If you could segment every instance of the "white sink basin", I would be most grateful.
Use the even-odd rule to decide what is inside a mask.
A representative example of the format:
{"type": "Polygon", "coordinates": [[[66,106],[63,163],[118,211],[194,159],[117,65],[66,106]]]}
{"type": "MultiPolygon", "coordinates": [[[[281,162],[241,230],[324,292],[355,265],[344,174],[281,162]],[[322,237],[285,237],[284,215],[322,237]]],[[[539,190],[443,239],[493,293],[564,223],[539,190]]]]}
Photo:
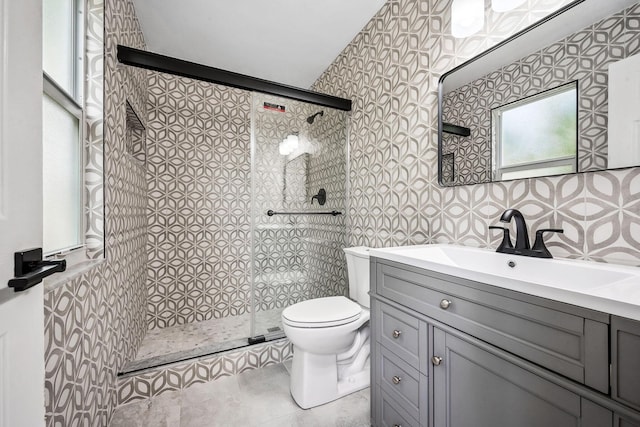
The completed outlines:
{"type": "Polygon", "coordinates": [[[458,277],[518,291],[635,319],[640,321],[640,268],[583,261],[537,258],[497,253],[491,250],[453,245],[441,245],[437,244],[374,249],[370,251],[371,256],[390,260],[458,277]]]}

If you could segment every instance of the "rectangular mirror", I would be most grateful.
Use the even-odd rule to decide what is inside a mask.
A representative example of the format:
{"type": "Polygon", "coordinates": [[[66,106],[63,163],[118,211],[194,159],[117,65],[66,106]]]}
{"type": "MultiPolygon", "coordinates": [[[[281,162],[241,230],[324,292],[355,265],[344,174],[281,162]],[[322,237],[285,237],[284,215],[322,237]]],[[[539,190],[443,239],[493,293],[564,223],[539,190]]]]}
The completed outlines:
{"type": "Polygon", "coordinates": [[[439,85],[439,183],[444,186],[451,186],[635,166],[640,165],[640,3],[632,0],[577,0],[557,12],[443,75],[439,85]]]}

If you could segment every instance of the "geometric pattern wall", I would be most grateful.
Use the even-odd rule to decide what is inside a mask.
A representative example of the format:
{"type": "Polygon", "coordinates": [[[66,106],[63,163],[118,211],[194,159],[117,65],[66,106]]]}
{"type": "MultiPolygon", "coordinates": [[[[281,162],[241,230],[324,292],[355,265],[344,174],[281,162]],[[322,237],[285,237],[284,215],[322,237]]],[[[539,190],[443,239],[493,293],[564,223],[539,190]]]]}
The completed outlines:
{"type": "Polygon", "coordinates": [[[608,69],[610,64],[640,52],[640,5],[634,5],[523,58],[494,71],[447,94],[443,102],[444,121],[471,127],[471,136],[465,137],[443,134],[443,153],[453,153],[455,161],[455,180],[447,185],[471,184],[491,181],[491,110],[495,108],[573,81],[578,81],[578,170],[582,172],[607,169],[608,69]]]}
{"type": "Polygon", "coordinates": [[[118,381],[118,405],[124,404],[157,396],[166,392],[185,389],[195,384],[210,382],[222,377],[234,375],[251,370],[283,362],[291,358],[292,354],[292,349],[288,339],[281,339],[232,351],[211,355],[166,366],[162,366],[129,376],[120,377],[118,381]]]}
{"type": "Polygon", "coordinates": [[[467,39],[455,39],[450,32],[450,0],[392,1],[386,2],[378,13],[349,44],[314,84],[313,88],[321,92],[353,99],[349,136],[350,152],[349,244],[377,247],[429,243],[448,243],[495,248],[500,240],[499,233],[489,232],[488,226],[497,223],[500,213],[507,208],[521,209],[531,230],[549,226],[564,228],[566,234],[550,236],[548,245],[554,256],[640,265],[640,167],[627,169],[444,188],[437,183],[437,82],[442,74],[565,4],[568,1],[530,0],[511,12],[498,15],[487,8],[484,30],[467,39]]]}
{"type": "MultiPolygon", "coordinates": [[[[341,211],[343,216],[307,216],[307,255],[305,259],[307,266],[307,280],[311,284],[308,298],[316,298],[335,295],[348,295],[346,261],[343,249],[347,242],[345,218],[347,211],[347,144],[348,114],[342,111],[324,108],[324,115],[318,117],[308,128],[309,138],[316,143],[316,151],[309,158],[307,182],[307,194],[316,194],[319,188],[325,188],[327,195],[327,202],[322,208],[314,204],[311,209],[334,210],[341,211]]],[[[318,106],[310,106],[316,110],[318,106]]]]}
{"type": "Polygon", "coordinates": [[[85,227],[84,231],[87,257],[91,259],[103,259],[104,253],[104,96],[104,0],[86,0],[86,7],[85,68],[86,76],[84,94],[84,105],[85,109],[84,124],[85,149],[84,156],[84,198],[86,202],[85,211],[85,227]]]}
{"type": "Polygon", "coordinates": [[[146,179],[147,185],[147,287],[148,291],[147,322],[149,329],[159,328],[248,313],[250,305],[250,138],[251,92],[149,70],[147,106],[148,118],[146,179]]]}
{"type": "MultiPolygon", "coordinates": [[[[139,118],[146,118],[146,103],[139,103],[140,99],[146,99],[146,72],[119,65],[116,58],[116,45],[121,44],[143,49],[145,45],[132,2],[128,0],[90,0],[86,8],[92,18],[90,35],[102,38],[103,32],[99,28],[104,22],[104,58],[90,55],[91,68],[95,71],[104,63],[104,146],[96,146],[98,155],[91,161],[99,165],[104,154],[104,237],[105,259],[88,269],[80,267],[70,280],[45,288],[45,413],[47,426],[65,426],[82,425],[102,427],[107,425],[117,402],[116,382],[117,374],[127,361],[134,356],[146,330],[146,269],[146,184],[144,168],[126,151],[126,104],[128,99],[139,118]]],[[[90,252],[101,258],[103,252],[90,252]]],[[[100,183],[94,194],[102,192],[100,183]]]]}
{"type": "MultiPolygon", "coordinates": [[[[148,72],[147,191],[148,312],[147,321],[150,329],[244,314],[251,310],[251,161],[250,157],[252,96],[250,92],[157,72],[148,72]]],[[[327,204],[321,208],[316,203],[313,209],[344,211],[346,168],[346,114],[329,109],[310,126],[305,119],[321,108],[309,104],[254,94],[253,99],[255,110],[256,152],[254,209],[256,229],[254,236],[256,285],[255,300],[257,311],[280,308],[311,297],[344,294],[346,290],[345,260],[342,250],[345,240],[344,217],[308,216],[265,216],[266,210],[287,211],[309,210],[311,197],[321,188],[327,189],[327,204]],[[290,159],[277,153],[280,141],[294,131],[314,145],[314,153],[290,159]],[[286,104],[286,112],[282,113],[263,109],[263,102],[286,104]]]]}

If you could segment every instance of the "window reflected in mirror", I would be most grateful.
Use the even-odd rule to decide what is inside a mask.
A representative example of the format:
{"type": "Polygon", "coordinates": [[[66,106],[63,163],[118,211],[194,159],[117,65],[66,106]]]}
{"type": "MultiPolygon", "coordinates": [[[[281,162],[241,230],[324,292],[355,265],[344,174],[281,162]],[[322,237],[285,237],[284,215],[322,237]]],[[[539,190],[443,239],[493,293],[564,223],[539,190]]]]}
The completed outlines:
{"type": "Polygon", "coordinates": [[[443,186],[456,186],[533,177],[589,172],[640,165],[640,45],[637,40],[640,3],[636,0],[576,0],[564,8],[444,74],[439,81],[438,140],[438,181],[443,186]]]}
{"type": "Polygon", "coordinates": [[[577,82],[573,82],[491,110],[492,125],[493,180],[503,180],[543,176],[577,172],[577,82]]]}

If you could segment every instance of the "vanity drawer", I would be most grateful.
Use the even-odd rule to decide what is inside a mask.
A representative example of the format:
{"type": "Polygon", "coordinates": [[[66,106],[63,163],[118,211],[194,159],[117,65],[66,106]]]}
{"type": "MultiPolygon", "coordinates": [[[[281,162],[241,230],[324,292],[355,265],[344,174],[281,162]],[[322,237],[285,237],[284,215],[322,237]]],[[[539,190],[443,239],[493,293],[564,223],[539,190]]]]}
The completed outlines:
{"type": "Polygon", "coordinates": [[[422,354],[425,358],[427,354],[428,335],[426,323],[414,317],[383,303],[374,302],[375,310],[374,318],[376,323],[376,341],[401,358],[413,368],[426,372],[426,367],[421,368],[419,365],[419,359],[422,354]]]}
{"type": "Polygon", "coordinates": [[[428,401],[427,394],[427,377],[423,375],[400,358],[385,348],[380,346],[377,359],[378,366],[375,368],[379,375],[378,381],[381,389],[394,398],[403,409],[411,416],[416,419],[420,419],[421,405],[426,405],[428,401]]]}
{"type": "Polygon", "coordinates": [[[376,293],[471,335],[607,394],[609,387],[609,361],[607,352],[608,334],[608,316],[597,312],[471,281],[398,264],[377,261],[376,293]]]}
{"type": "Polygon", "coordinates": [[[379,423],[374,426],[376,427],[419,427],[420,423],[412,417],[404,410],[385,392],[378,387],[380,402],[382,403],[375,409],[378,412],[377,419],[379,423]]]}

